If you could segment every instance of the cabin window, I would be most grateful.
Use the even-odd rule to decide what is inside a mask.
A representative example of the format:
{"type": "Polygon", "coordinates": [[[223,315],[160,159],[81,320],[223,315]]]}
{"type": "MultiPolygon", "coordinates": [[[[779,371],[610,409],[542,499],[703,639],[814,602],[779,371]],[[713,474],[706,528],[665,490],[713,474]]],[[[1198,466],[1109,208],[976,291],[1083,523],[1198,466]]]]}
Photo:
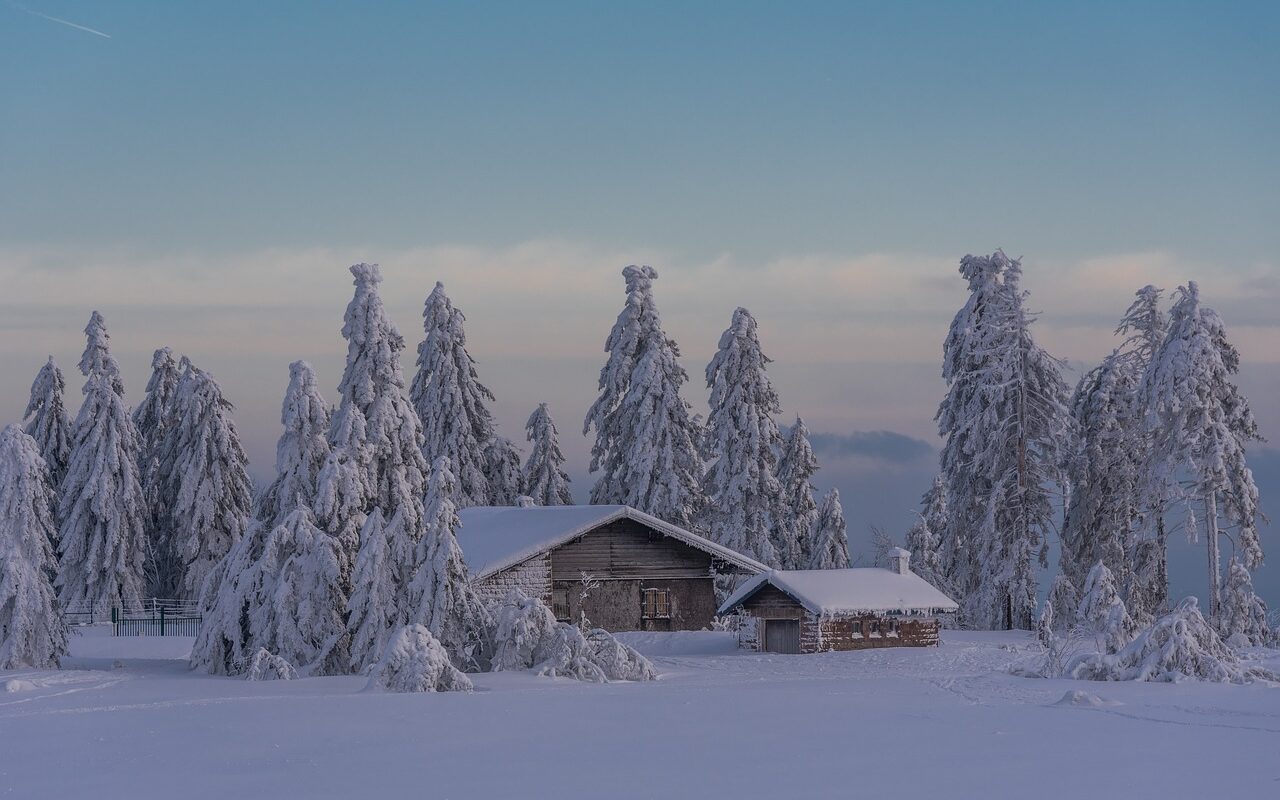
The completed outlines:
{"type": "Polygon", "coordinates": [[[899,624],[897,620],[890,620],[888,623],[889,633],[893,634],[897,634],[899,631],[899,624]]]}
{"type": "Polygon", "coordinates": [[[862,634],[862,621],[853,621],[851,624],[851,630],[853,634],[858,635],[862,634]]]}
{"type": "Polygon", "coordinates": [[[879,634],[881,631],[881,624],[878,620],[876,621],[870,621],[870,633],[873,635],[879,634]]]}
{"type": "Polygon", "coordinates": [[[569,601],[569,590],[566,588],[553,589],[552,596],[552,608],[555,618],[559,621],[569,621],[571,615],[569,601]]]}
{"type": "Polygon", "coordinates": [[[665,589],[657,589],[651,588],[643,590],[642,601],[642,618],[647,619],[670,619],[670,591],[665,589]]]}

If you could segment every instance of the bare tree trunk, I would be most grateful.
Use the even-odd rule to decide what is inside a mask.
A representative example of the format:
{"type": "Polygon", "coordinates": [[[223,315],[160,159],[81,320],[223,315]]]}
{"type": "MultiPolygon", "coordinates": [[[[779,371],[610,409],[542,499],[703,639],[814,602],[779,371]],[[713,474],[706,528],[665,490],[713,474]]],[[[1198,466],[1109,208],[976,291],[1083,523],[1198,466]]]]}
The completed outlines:
{"type": "Polygon", "coordinates": [[[1220,589],[1220,559],[1218,541],[1218,523],[1216,515],[1216,495],[1211,492],[1206,501],[1206,513],[1208,528],[1208,536],[1209,594],[1209,616],[1216,624],[1219,613],[1220,589]]]}
{"type": "Polygon", "coordinates": [[[1168,572],[1167,537],[1163,507],[1157,511],[1156,526],[1158,546],[1157,592],[1155,608],[1149,610],[1157,617],[1169,611],[1168,586],[1168,572]]]}

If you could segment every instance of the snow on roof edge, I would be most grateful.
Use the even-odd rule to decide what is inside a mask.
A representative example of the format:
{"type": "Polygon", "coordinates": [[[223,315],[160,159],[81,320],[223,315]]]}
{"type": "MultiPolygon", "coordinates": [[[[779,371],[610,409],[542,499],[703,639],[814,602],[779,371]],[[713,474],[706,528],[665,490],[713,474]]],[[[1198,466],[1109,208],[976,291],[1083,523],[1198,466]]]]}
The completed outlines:
{"type": "MultiPolygon", "coordinates": [[[[601,526],[625,517],[649,526],[700,550],[758,574],[770,568],[766,565],[696,534],[628,506],[622,505],[600,505],[601,513],[547,539],[535,542],[493,559],[472,573],[472,580],[479,580],[519,564],[542,553],[579,537],[601,526]]],[[[482,509],[515,509],[519,507],[472,507],[461,512],[464,531],[466,511],[482,509]]],[[[593,506],[578,506],[534,507],[529,511],[548,509],[589,508],[593,506]]],[[[466,550],[465,544],[463,548],[465,558],[466,550]]]]}
{"type": "MultiPolygon", "coordinates": [[[[717,615],[723,616],[747,600],[766,584],[771,585],[788,595],[814,614],[821,614],[922,610],[948,612],[958,610],[958,604],[912,571],[903,576],[891,570],[872,568],[839,570],[770,570],[752,577],[736,590],[717,610],[717,615]],[[813,583],[807,576],[819,575],[828,580],[840,577],[847,574],[849,582],[861,577],[903,584],[899,589],[911,589],[913,594],[918,593],[916,600],[927,598],[927,602],[887,602],[878,600],[846,603],[817,600],[814,596],[815,592],[804,588],[803,583],[813,583]]],[[[821,587],[828,592],[829,587],[821,587]]]]}

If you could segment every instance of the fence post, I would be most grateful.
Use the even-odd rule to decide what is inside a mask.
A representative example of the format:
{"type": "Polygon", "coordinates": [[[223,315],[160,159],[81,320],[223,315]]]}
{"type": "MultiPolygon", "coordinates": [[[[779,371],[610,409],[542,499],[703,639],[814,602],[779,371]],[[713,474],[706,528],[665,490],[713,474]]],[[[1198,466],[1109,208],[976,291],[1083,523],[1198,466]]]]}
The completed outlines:
{"type": "Polygon", "coordinates": [[[166,611],[164,606],[161,606],[159,610],[160,628],[160,636],[164,637],[165,633],[165,627],[166,611]]]}
{"type": "MultiPolygon", "coordinates": [[[[111,619],[113,627],[113,636],[119,636],[118,627],[118,623],[117,608],[113,605],[111,608],[111,619]]],[[[91,622],[93,621],[91,613],[91,622]]]]}

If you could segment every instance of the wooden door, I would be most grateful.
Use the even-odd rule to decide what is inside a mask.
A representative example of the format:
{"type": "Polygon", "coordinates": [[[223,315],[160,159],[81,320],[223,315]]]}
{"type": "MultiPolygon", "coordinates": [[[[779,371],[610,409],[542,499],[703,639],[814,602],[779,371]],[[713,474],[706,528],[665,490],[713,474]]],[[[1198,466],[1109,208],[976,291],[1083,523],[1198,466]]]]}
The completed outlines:
{"type": "Polygon", "coordinates": [[[764,651],[769,652],[787,654],[800,654],[800,620],[786,619],[770,619],[764,621],[764,651]]]}

